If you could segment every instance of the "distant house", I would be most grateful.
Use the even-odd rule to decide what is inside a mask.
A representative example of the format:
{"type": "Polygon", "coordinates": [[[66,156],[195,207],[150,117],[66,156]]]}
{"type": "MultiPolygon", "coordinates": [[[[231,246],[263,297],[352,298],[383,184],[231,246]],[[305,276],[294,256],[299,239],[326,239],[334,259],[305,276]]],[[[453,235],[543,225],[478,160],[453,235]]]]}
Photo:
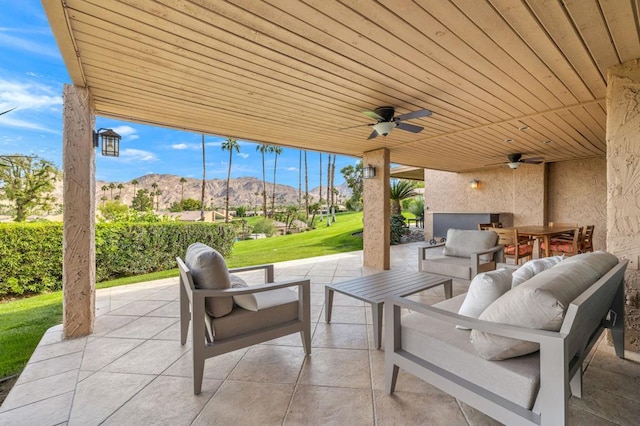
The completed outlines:
{"type": "MultiPolygon", "coordinates": [[[[183,212],[172,212],[166,213],[167,216],[175,219],[180,221],[191,222],[197,222],[201,220],[201,211],[185,211],[183,212]]],[[[216,211],[204,211],[204,222],[224,221],[224,214],[220,212],[216,211]]],[[[233,219],[230,216],[229,219],[233,219]]]]}

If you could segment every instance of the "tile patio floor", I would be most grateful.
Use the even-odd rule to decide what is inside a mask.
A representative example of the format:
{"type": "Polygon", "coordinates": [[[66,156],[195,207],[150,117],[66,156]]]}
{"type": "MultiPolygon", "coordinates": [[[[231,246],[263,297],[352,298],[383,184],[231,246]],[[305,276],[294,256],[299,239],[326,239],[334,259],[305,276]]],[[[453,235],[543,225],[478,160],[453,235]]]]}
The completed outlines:
{"type": "MultiPolygon", "coordinates": [[[[332,324],[326,325],[323,313],[324,285],[377,271],[362,267],[362,252],[355,252],[276,264],[276,279],[310,278],[312,283],[312,355],[305,359],[298,334],[207,360],[202,394],[194,397],[192,388],[190,349],[179,344],[178,278],[98,290],[96,299],[97,316],[94,335],[61,342],[61,326],[54,327],[45,334],[22,374],[0,409],[0,425],[138,425],[155,424],[178,425],[302,425],[489,425],[497,423],[435,388],[401,371],[396,392],[392,397],[384,393],[383,352],[374,348],[370,312],[363,303],[339,294],[335,294],[332,324]]],[[[583,400],[571,400],[571,425],[636,425],[640,423],[640,356],[629,352],[627,360],[617,359],[606,344],[602,343],[595,349],[585,372],[583,400]]],[[[392,247],[392,269],[417,269],[417,247],[425,243],[413,243],[392,247]]],[[[426,291],[414,297],[428,304],[444,299],[442,287],[426,291]]],[[[454,285],[454,295],[465,291],[465,285],[454,285]]]]}

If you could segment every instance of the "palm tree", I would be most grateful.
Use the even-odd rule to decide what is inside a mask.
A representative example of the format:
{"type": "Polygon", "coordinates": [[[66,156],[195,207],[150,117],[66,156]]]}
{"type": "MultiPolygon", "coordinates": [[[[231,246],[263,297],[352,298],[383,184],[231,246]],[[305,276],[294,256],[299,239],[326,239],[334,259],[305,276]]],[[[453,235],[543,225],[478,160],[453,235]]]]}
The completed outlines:
{"type": "Polygon", "coordinates": [[[121,198],[122,189],[124,188],[124,185],[121,183],[120,182],[117,186],[118,191],[119,189],[118,195],[118,199],[122,199],[121,198]]]}
{"type": "MultiPolygon", "coordinates": [[[[204,217],[205,201],[205,195],[206,173],[205,150],[205,138],[203,133],[201,136],[202,154],[203,176],[201,188],[201,215],[200,220],[204,223],[205,215],[204,217]]],[[[213,215],[215,221],[215,208],[213,215]]]]}
{"type": "Polygon", "coordinates": [[[108,187],[110,190],[110,197],[113,202],[113,189],[117,188],[116,187],[114,183],[113,182],[109,184],[108,187]]]}
{"type": "Polygon", "coordinates": [[[230,177],[232,162],[232,157],[233,151],[240,152],[240,148],[239,144],[236,139],[232,138],[228,138],[221,144],[221,149],[224,151],[229,151],[229,159],[228,172],[226,184],[226,189],[225,212],[225,223],[228,223],[229,211],[229,197],[230,177]]]}
{"type": "Polygon", "coordinates": [[[139,183],[140,182],[136,179],[133,179],[131,182],[132,187],[133,185],[134,192],[134,196],[136,195],[137,191],[137,187],[139,183]]]}
{"type": "Polygon", "coordinates": [[[181,190],[181,204],[184,200],[184,183],[185,183],[188,181],[183,177],[180,178],[181,190]]]}
{"type": "Polygon", "coordinates": [[[106,185],[103,185],[101,188],[101,189],[103,192],[103,196],[106,197],[106,191],[110,188],[106,185]]]}
{"type": "Polygon", "coordinates": [[[390,190],[390,197],[393,203],[392,210],[391,214],[401,214],[401,201],[403,200],[418,195],[414,190],[415,186],[414,182],[407,180],[394,180],[391,185],[390,190]]]}
{"type": "Polygon", "coordinates": [[[276,146],[272,146],[271,149],[271,153],[272,151],[275,155],[274,166],[274,172],[273,189],[272,194],[271,213],[273,217],[275,214],[275,200],[276,184],[276,180],[277,162],[278,156],[282,154],[283,150],[281,147],[276,146]]]}
{"type": "Polygon", "coordinates": [[[260,152],[262,157],[262,175],[263,185],[262,189],[263,203],[263,214],[265,218],[267,215],[267,203],[266,188],[265,165],[265,160],[264,158],[265,152],[270,152],[270,147],[266,144],[259,144],[255,149],[260,152]]]}
{"type": "Polygon", "coordinates": [[[151,186],[152,186],[153,190],[150,195],[151,195],[152,201],[152,207],[154,203],[154,197],[156,194],[156,190],[158,187],[158,186],[157,182],[153,182],[151,186]]]}
{"type": "Polygon", "coordinates": [[[156,201],[156,211],[159,211],[159,196],[162,195],[162,190],[158,189],[155,191],[156,201]]]}

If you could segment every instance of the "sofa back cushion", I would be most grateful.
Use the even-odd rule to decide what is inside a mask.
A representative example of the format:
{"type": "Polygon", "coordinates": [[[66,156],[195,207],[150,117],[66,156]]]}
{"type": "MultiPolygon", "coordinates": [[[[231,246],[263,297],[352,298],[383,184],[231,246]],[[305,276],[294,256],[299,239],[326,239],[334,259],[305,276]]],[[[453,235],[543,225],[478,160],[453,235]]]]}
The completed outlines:
{"type": "MultiPolygon", "coordinates": [[[[496,270],[478,274],[471,282],[463,303],[458,312],[459,314],[474,318],[478,318],[484,310],[505,293],[511,289],[512,275],[512,271],[506,268],[496,270]]],[[[465,329],[464,327],[456,326],[456,328],[465,329]]]]}
{"type": "MultiPolygon", "coordinates": [[[[618,259],[609,253],[595,252],[573,262],[564,261],[540,273],[506,293],[489,306],[478,318],[482,320],[542,330],[559,331],[566,311],[570,303],[586,290],[610,269],[618,263],[618,259]],[[596,258],[586,260],[592,256],[596,258]]],[[[470,337],[474,347],[483,358],[490,360],[500,360],[528,354],[539,349],[537,344],[472,330],[470,337]]]]}
{"type": "Polygon", "coordinates": [[[494,231],[462,230],[455,229],[448,229],[447,236],[443,252],[443,254],[447,256],[470,258],[472,253],[484,251],[493,247],[497,244],[498,236],[494,231]]]}
{"type": "MultiPolygon", "coordinates": [[[[190,269],[193,279],[195,287],[199,289],[226,289],[231,288],[231,284],[228,269],[222,255],[211,247],[201,243],[193,243],[188,248],[185,257],[185,264],[190,269]]],[[[233,307],[233,301],[232,297],[207,297],[205,303],[205,308],[208,314],[214,317],[220,317],[229,314],[233,307]]]]}
{"type": "Polygon", "coordinates": [[[516,287],[539,273],[552,267],[563,260],[564,256],[552,256],[543,258],[530,260],[513,272],[512,287],[516,287]]]}

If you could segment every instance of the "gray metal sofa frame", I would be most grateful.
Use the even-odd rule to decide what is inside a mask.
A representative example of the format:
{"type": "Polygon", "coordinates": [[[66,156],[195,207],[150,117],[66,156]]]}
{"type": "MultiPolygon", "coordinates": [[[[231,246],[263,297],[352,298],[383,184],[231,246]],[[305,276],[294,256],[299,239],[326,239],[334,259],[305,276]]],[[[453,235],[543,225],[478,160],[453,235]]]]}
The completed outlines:
{"type": "MultiPolygon", "coordinates": [[[[264,270],[266,284],[257,285],[243,288],[233,288],[221,290],[196,289],[189,269],[180,258],[176,258],[180,272],[180,306],[181,344],[186,345],[190,321],[192,325],[192,345],[194,388],[194,394],[200,394],[202,385],[205,359],[294,333],[300,332],[305,354],[309,356],[311,352],[310,309],[310,280],[293,280],[274,283],[274,265],[262,265],[231,269],[230,273],[264,270]],[[219,340],[210,341],[206,328],[205,311],[205,297],[225,297],[262,292],[277,289],[298,286],[298,316],[297,320],[262,328],[258,330],[219,340]]],[[[233,309],[243,309],[237,306],[233,309]]]]}
{"type": "Polygon", "coordinates": [[[582,363],[605,328],[610,328],[616,355],[624,359],[624,274],[627,264],[626,260],[619,263],[591,286],[570,304],[559,332],[531,329],[473,319],[399,297],[391,297],[386,300],[385,324],[385,384],[387,392],[394,393],[399,367],[445,391],[453,396],[505,424],[532,425],[566,425],[568,412],[567,404],[571,395],[582,397],[582,363]],[[473,383],[457,375],[455,371],[447,371],[402,349],[401,320],[401,307],[448,323],[512,338],[540,343],[540,385],[534,407],[531,411],[485,389],[481,383],[473,383]]]}

